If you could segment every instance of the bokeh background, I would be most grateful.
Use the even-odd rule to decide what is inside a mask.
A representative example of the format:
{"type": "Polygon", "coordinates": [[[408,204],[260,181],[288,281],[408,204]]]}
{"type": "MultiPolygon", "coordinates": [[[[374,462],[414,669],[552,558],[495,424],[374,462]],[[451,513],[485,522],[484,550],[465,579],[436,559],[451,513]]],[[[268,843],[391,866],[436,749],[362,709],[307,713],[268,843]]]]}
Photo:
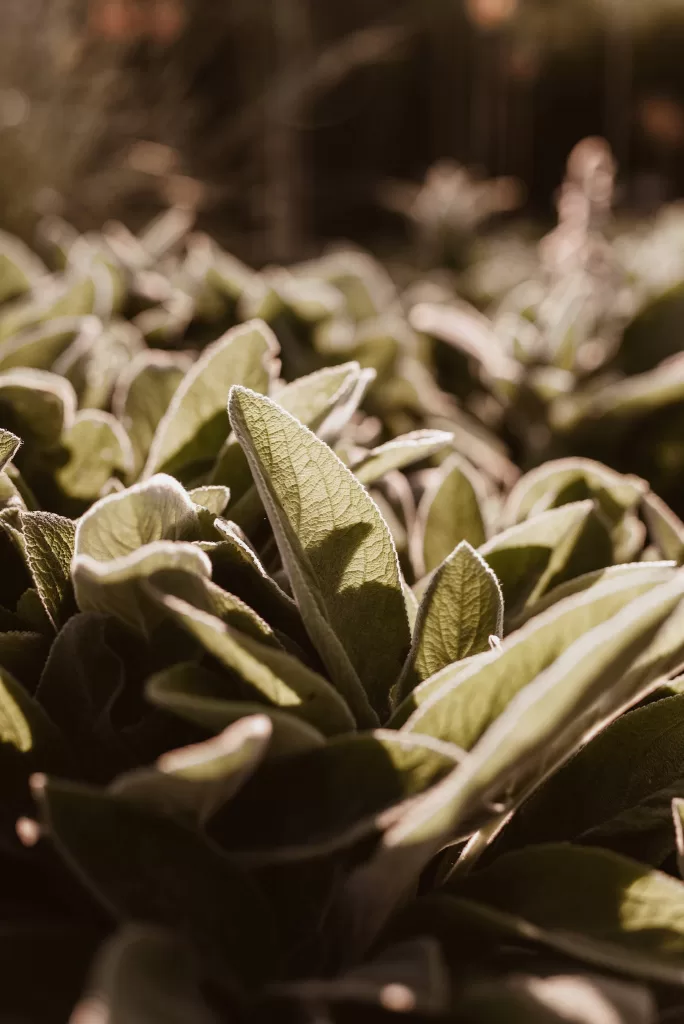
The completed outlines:
{"type": "Polygon", "coordinates": [[[168,204],[192,207],[222,245],[254,264],[298,259],[316,251],[326,240],[345,237],[380,249],[400,244],[407,228],[402,214],[412,183],[420,182],[437,161],[453,160],[484,175],[514,176],[524,184],[523,209],[539,220],[549,217],[568,151],[583,136],[600,133],[609,139],[620,166],[619,204],[644,213],[680,193],[684,180],[684,3],[677,0],[222,0],[0,0],[0,226],[30,238],[40,217],[57,214],[84,230],[118,217],[134,228],[168,204]]]}

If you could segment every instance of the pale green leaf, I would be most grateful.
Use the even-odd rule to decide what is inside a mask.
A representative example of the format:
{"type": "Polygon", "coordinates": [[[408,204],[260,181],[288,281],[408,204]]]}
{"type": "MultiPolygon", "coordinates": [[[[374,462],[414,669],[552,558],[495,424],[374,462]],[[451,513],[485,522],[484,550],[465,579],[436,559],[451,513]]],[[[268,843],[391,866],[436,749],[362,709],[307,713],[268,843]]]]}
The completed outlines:
{"type": "Polygon", "coordinates": [[[680,564],[684,561],[684,524],[679,518],[657,495],[650,491],[643,496],[641,508],[652,540],[664,558],[671,559],[680,564]]]}
{"type": "Polygon", "coordinates": [[[207,510],[214,516],[222,516],[230,500],[230,491],[227,487],[220,485],[208,485],[189,490],[189,495],[194,503],[207,510]]]}
{"type": "Polygon", "coordinates": [[[421,461],[442,450],[452,442],[454,436],[444,431],[428,430],[417,430],[381,445],[364,454],[360,460],[349,466],[363,485],[369,486],[390,472],[404,468],[414,463],[421,461]]]}
{"type": "Polygon", "coordinates": [[[52,625],[57,632],[75,608],[74,594],[71,579],[71,563],[73,556],[76,527],[72,520],[47,512],[21,512],[21,524],[23,532],[27,562],[37,591],[52,625]]]}
{"type": "Polygon", "coordinates": [[[325,742],[322,734],[308,722],[292,713],[290,709],[281,710],[274,706],[236,699],[231,688],[224,679],[195,663],[179,663],[149,678],[146,687],[146,696],[150,702],[214,734],[248,715],[260,714],[268,716],[272,729],[272,738],[265,756],[277,757],[320,746],[325,742]]]}
{"type": "Polygon", "coordinates": [[[326,444],[270,400],[241,388],[233,388],[229,403],[231,422],[246,453],[259,492],[270,519],[304,622],[332,677],[361,725],[375,721],[371,705],[382,715],[387,709],[390,689],[397,678],[411,641],[396,553],[388,529],[366,491],[326,444]],[[383,623],[383,643],[377,643],[377,622],[383,623]]]}
{"type": "Polygon", "coordinates": [[[324,678],[288,653],[275,649],[228,625],[215,616],[196,608],[179,598],[164,593],[155,588],[155,596],[165,609],[220,662],[240,677],[256,699],[286,710],[314,726],[328,736],[353,729],[354,723],[352,715],[340,696],[324,678]]]}
{"type": "Polygon", "coordinates": [[[386,730],[337,737],[323,746],[281,759],[266,761],[250,778],[231,802],[225,805],[211,824],[210,835],[234,857],[238,856],[247,864],[261,863],[269,864],[306,860],[348,847],[383,831],[398,819],[406,803],[444,778],[460,761],[462,753],[457,749],[422,736],[408,737],[404,734],[386,730]],[[269,807],[269,814],[261,813],[259,808],[269,807]]]}
{"type": "Polygon", "coordinates": [[[70,383],[56,374],[34,369],[14,369],[0,375],[0,423],[18,434],[26,443],[48,448],[56,445],[64,429],[72,425],[76,412],[76,396],[70,383]]]}
{"type": "Polygon", "coordinates": [[[279,350],[275,336],[265,324],[254,321],[237,326],[206,348],[182,380],[156,430],[144,471],[146,478],[159,471],[176,472],[190,472],[191,468],[214,460],[229,432],[229,425],[226,407],[229,390],[236,383],[264,392],[268,390],[275,358],[279,350]]]}
{"type": "Polygon", "coordinates": [[[503,516],[504,522],[511,525],[522,521],[529,516],[559,505],[594,497],[604,513],[614,525],[626,512],[635,509],[642,497],[648,490],[648,485],[638,477],[621,474],[591,459],[573,457],[548,462],[523,476],[512,489],[505,506],[503,516]]]}
{"type": "Polygon", "coordinates": [[[540,940],[559,938],[559,944],[573,937],[576,956],[582,954],[583,940],[587,940],[586,955],[590,962],[601,963],[601,949],[605,954],[602,965],[613,970],[682,985],[684,978],[684,883],[629,859],[604,850],[559,844],[550,844],[510,854],[470,878],[464,885],[450,887],[455,896],[474,901],[530,924],[541,931],[540,940]]]}
{"type": "Polygon", "coordinates": [[[604,567],[612,563],[612,547],[609,535],[603,523],[597,516],[593,500],[584,500],[541,513],[505,530],[480,547],[479,552],[495,573],[501,585],[508,614],[513,615],[527,603],[534,603],[550,589],[572,578],[604,567]]]}
{"type": "Polygon", "coordinates": [[[463,541],[435,572],[419,607],[411,650],[397,687],[397,696],[400,701],[419,683],[455,662],[490,649],[490,636],[501,637],[503,628],[503,599],[498,582],[493,572],[467,542],[463,541]]]}
{"type": "Polygon", "coordinates": [[[142,807],[177,816],[201,827],[229,800],[234,796],[264,758],[271,740],[272,728],[269,719],[264,715],[251,715],[242,718],[211,739],[163,754],[156,762],[153,768],[138,769],[118,776],[109,787],[110,792],[142,807]]]}
{"type": "Polygon", "coordinates": [[[464,674],[458,664],[444,669],[430,680],[430,696],[421,703],[405,725],[406,729],[424,732],[455,743],[469,750],[503,712],[513,698],[594,627],[609,620],[635,600],[675,578],[672,568],[655,566],[637,576],[606,580],[587,591],[559,602],[504,639],[500,648],[481,660],[474,660],[464,674]]]}
{"type": "Polygon", "coordinates": [[[436,475],[433,483],[424,494],[419,506],[416,539],[412,549],[417,576],[435,570],[463,539],[476,548],[485,542],[486,534],[482,511],[485,498],[482,482],[470,465],[458,455],[453,455],[440,469],[436,475]]]}
{"type": "Polygon", "coordinates": [[[677,863],[680,877],[684,878],[684,798],[676,798],[672,800],[672,811],[676,845],[677,863]]]}
{"type": "Polygon", "coordinates": [[[152,349],[145,350],[135,357],[119,378],[112,400],[113,411],[129,435],[133,449],[134,457],[133,477],[137,476],[144,466],[156,430],[184,376],[191,366],[188,358],[181,354],[152,349]]]}
{"type": "Polygon", "coordinates": [[[67,462],[57,470],[56,478],[64,493],[70,498],[80,502],[91,502],[98,498],[109,479],[117,474],[125,478],[132,473],[134,461],[133,451],[127,434],[117,419],[108,413],[88,408],[77,413],[72,424],[62,434],[61,442],[68,456],[67,462]]]}
{"type": "Polygon", "coordinates": [[[15,456],[21,445],[21,439],[7,430],[0,429],[0,471],[5,470],[6,466],[15,456]]]}

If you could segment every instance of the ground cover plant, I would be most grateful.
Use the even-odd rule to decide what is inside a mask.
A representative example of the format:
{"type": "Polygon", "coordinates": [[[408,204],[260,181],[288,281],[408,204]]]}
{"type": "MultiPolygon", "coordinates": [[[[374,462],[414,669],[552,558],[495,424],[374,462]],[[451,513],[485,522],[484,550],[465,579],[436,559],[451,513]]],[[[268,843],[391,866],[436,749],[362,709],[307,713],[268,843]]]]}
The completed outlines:
{"type": "Polygon", "coordinates": [[[667,210],[651,231],[611,224],[612,162],[604,147],[591,141],[571,157],[556,231],[542,242],[524,281],[497,290],[495,257],[485,255],[453,276],[388,272],[365,253],[337,250],[303,266],[252,271],[192,229],[183,211],[171,210],[136,238],[118,224],[82,237],[55,220],[43,226],[40,257],[9,236],[0,238],[0,805],[3,1007],[7,1020],[101,1022],[389,1020],[647,1022],[678,1019],[684,1008],[684,572],[684,525],[662,495],[680,508],[682,377],[675,333],[684,247],[679,211],[667,210]],[[655,273],[653,249],[670,256],[655,273]]]}

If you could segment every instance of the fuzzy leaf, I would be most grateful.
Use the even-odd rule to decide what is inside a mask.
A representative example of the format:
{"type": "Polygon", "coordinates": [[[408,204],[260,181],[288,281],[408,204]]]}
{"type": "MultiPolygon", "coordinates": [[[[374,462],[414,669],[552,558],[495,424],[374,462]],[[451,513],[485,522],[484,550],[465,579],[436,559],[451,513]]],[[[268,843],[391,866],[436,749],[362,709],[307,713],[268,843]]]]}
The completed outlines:
{"type": "Polygon", "coordinates": [[[70,570],[74,549],[76,526],[71,520],[48,512],[22,512],[21,519],[27,562],[36,588],[52,625],[57,631],[76,609],[70,570]]]}
{"type": "Polygon", "coordinates": [[[642,511],[652,539],[664,558],[673,560],[678,564],[684,563],[684,524],[674,512],[653,492],[649,492],[642,497],[642,511]]]}
{"type": "Polygon", "coordinates": [[[309,723],[287,710],[282,712],[277,707],[235,699],[232,695],[231,687],[221,677],[194,663],[180,663],[151,677],[147,684],[146,695],[150,702],[213,733],[218,733],[246,715],[262,714],[269,718],[272,728],[272,739],[265,756],[281,756],[320,746],[324,743],[324,736],[309,723]]]}
{"type": "Polygon", "coordinates": [[[279,546],[303,620],[329,672],[361,725],[371,723],[386,711],[390,689],[397,677],[411,641],[396,553],[388,529],[367,492],[327,446],[301,424],[269,400],[242,388],[233,388],[229,404],[231,422],[244,449],[279,546]],[[383,622],[383,643],[377,644],[377,625],[383,622]]]}
{"type": "Polygon", "coordinates": [[[9,431],[0,428],[0,471],[3,471],[7,465],[14,457],[21,445],[21,439],[17,437],[9,431]]]}
{"type": "Polygon", "coordinates": [[[582,458],[569,458],[548,462],[523,476],[513,488],[507,500],[504,512],[504,521],[510,525],[521,522],[528,517],[559,505],[591,498],[596,499],[600,507],[611,523],[615,524],[626,512],[635,509],[643,495],[648,491],[648,485],[638,477],[621,474],[593,460],[582,458]]]}
{"type": "Polygon", "coordinates": [[[503,599],[498,582],[493,572],[467,542],[463,541],[435,572],[419,607],[411,650],[397,688],[398,699],[402,698],[419,683],[455,662],[490,649],[489,636],[501,637],[503,627],[503,599]]]}
{"type": "Polygon", "coordinates": [[[670,787],[684,794],[684,696],[673,696],[632,711],[608,727],[544,784],[521,808],[495,845],[496,852],[532,844],[568,840],[591,841],[602,839],[601,845],[652,862],[647,852],[651,850],[657,867],[674,850],[675,838],[672,826],[670,787]]]}
{"type": "Polygon", "coordinates": [[[34,444],[40,447],[52,447],[58,442],[63,430],[71,425],[76,413],[76,395],[70,383],[56,374],[30,369],[15,369],[0,375],[0,423],[18,434],[26,444],[34,444]]]}
{"type": "Polygon", "coordinates": [[[238,792],[263,759],[270,742],[272,730],[269,719],[263,715],[251,715],[242,718],[211,739],[162,754],[152,769],[141,769],[119,776],[109,787],[110,792],[140,806],[175,816],[203,828],[209,819],[238,792]]]}
{"type": "Polygon", "coordinates": [[[452,442],[454,436],[444,431],[430,430],[418,430],[396,438],[369,451],[357,462],[350,467],[362,484],[369,486],[390,472],[404,468],[414,463],[419,462],[442,450],[452,442]]]}
{"type": "Polygon", "coordinates": [[[495,573],[502,587],[507,610],[512,614],[527,602],[535,602],[548,590],[574,577],[601,568],[612,563],[612,545],[606,528],[596,515],[594,503],[588,500],[561,506],[533,517],[498,534],[480,548],[479,552],[495,573]]]}
{"type": "Polygon", "coordinates": [[[560,602],[503,641],[499,650],[484,658],[473,661],[465,673],[457,664],[436,675],[431,683],[431,693],[408,720],[404,728],[428,733],[470,749],[506,708],[511,700],[593,627],[608,620],[634,600],[674,577],[671,569],[655,568],[634,578],[607,580],[584,593],[560,602]]]}
{"type": "Polygon", "coordinates": [[[241,384],[262,392],[268,390],[278,345],[274,335],[265,324],[255,321],[240,325],[206,348],[182,380],[156,430],[144,471],[145,478],[159,471],[189,474],[195,467],[213,461],[230,431],[226,409],[228,393],[232,385],[241,384]]]}
{"type": "Polygon", "coordinates": [[[56,472],[56,479],[66,495],[81,502],[90,502],[98,498],[108,480],[116,474],[126,477],[133,471],[133,454],[129,438],[119,422],[110,414],[97,410],[89,409],[78,412],[72,424],[63,434],[61,441],[68,454],[68,461],[56,472]]]}
{"type": "Polygon", "coordinates": [[[484,496],[482,484],[471,466],[458,455],[453,455],[441,468],[433,486],[426,491],[421,501],[418,512],[417,544],[422,540],[422,550],[417,552],[413,559],[418,561],[416,568],[419,575],[431,571],[441,564],[461,541],[465,540],[475,548],[485,543],[486,535],[482,511],[484,496]]]}
{"type": "Polygon", "coordinates": [[[129,435],[134,455],[133,475],[137,476],[144,466],[156,430],[184,376],[190,366],[189,361],[178,354],[153,349],[145,350],[135,357],[119,380],[112,401],[113,411],[129,435]]]}
{"type": "Polygon", "coordinates": [[[573,939],[575,955],[581,956],[586,938],[586,959],[617,971],[682,985],[684,978],[684,883],[614,853],[592,848],[550,844],[506,855],[486,870],[477,873],[463,885],[449,887],[454,895],[474,901],[530,924],[552,940],[556,935],[560,941],[573,939]]]}

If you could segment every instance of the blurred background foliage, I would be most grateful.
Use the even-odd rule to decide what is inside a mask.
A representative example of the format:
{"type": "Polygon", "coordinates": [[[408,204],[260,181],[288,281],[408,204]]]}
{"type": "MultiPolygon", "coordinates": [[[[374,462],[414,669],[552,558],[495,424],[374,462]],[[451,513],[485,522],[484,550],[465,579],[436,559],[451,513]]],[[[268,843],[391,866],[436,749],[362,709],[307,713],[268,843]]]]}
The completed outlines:
{"type": "Polygon", "coordinates": [[[223,245],[256,265],[307,257],[325,240],[342,236],[381,248],[402,238],[418,184],[433,166],[431,202],[441,202],[454,182],[450,160],[477,170],[483,176],[515,176],[525,188],[514,193],[505,181],[494,205],[504,211],[522,202],[541,219],[550,215],[568,151],[583,136],[600,133],[609,139],[621,168],[619,202],[646,212],[679,192],[683,181],[684,106],[681,52],[684,41],[684,2],[669,0],[305,0],[3,0],[0,51],[0,225],[31,239],[38,219],[58,215],[84,230],[119,217],[135,228],[166,205],[188,206],[223,245]]]}

